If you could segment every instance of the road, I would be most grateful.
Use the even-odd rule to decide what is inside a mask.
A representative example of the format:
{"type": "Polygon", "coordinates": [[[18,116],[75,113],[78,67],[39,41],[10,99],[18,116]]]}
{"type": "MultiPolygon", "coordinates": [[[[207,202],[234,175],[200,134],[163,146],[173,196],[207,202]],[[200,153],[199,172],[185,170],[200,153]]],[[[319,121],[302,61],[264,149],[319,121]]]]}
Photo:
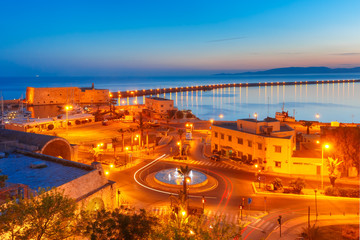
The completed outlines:
{"type": "MultiPolygon", "coordinates": [[[[204,195],[206,199],[205,212],[208,214],[222,214],[226,216],[228,220],[235,221],[239,220],[239,205],[244,203],[244,217],[252,211],[267,211],[270,213],[262,218],[257,220],[246,227],[243,231],[243,239],[259,239],[266,238],[274,228],[278,227],[277,218],[281,215],[283,221],[308,214],[308,207],[310,206],[312,217],[315,218],[315,200],[312,196],[272,195],[255,194],[251,184],[255,178],[254,173],[245,171],[237,167],[226,161],[215,162],[204,157],[202,153],[202,146],[200,139],[204,135],[196,134],[191,144],[189,159],[183,162],[175,162],[169,159],[170,148],[176,149],[176,141],[174,140],[167,146],[156,152],[154,157],[145,160],[140,164],[132,168],[119,172],[111,172],[109,178],[117,182],[122,194],[122,198],[140,208],[154,209],[155,206],[169,206],[169,193],[162,193],[148,189],[135,182],[134,175],[137,171],[140,183],[145,175],[164,169],[176,167],[180,165],[187,165],[192,169],[201,171],[217,179],[218,185],[216,188],[205,193],[192,193],[190,187],[190,194],[191,204],[201,207],[201,197],[204,195]],[[154,158],[165,154],[167,156],[153,162],[154,158]],[[251,204],[247,203],[250,197],[252,200],[251,204]]],[[[317,200],[317,210],[319,215],[340,214],[355,214],[359,212],[359,200],[329,197],[319,197],[317,200]]],[[[307,181],[306,183],[311,186],[319,186],[319,181],[307,181]]],[[[283,181],[286,185],[292,178],[282,178],[283,181]]],[[[274,177],[268,175],[267,182],[271,181],[274,177]]]]}

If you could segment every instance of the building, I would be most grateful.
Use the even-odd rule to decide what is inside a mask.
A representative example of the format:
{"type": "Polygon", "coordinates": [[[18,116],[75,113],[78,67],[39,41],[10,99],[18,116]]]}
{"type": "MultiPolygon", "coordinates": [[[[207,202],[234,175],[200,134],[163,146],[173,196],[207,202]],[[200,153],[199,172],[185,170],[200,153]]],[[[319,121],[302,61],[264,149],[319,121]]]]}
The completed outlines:
{"type": "Polygon", "coordinates": [[[0,129],[0,152],[12,152],[16,150],[20,151],[24,151],[33,152],[69,160],[77,160],[77,145],[72,145],[65,139],[60,137],[31,133],[19,131],[4,129],[0,129]]]}
{"type": "Polygon", "coordinates": [[[55,104],[59,105],[72,103],[77,104],[84,104],[107,103],[109,102],[110,94],[108,89],[95,89],[93,84],[91,88],[66,87],[48,88],[39,88],[27,87],[26,94],[26,98],[27,104],[32,105],[44,105],[55,104]]]}
{"type": "Polygon", "coordinates": [[[145,107],[150,110],[154,111],[154,112],[162,114],[166,114],[167,112],[168,111],[173,110],[177,110],[177,109],[174,105],[174,100],[167,99],[163,98],[155,97],[149,97],[145,98],[145,107]]]}
{"type": "Polygon", "coordinates": [[[296,139],[295,130],[283,123],[281,123],[277,120],[272,118],[267,118],[262,121],[254,119],[241,119],[231,122],[214,122],[211,128],[211,148],[212,152],[220,152],[223,156],[239,160],[259,166],[258,168],[266,171],[291,174],[297,174],[320,175],[319,166],[321,169],[321,159],[317,156],[305,156],[298,151],[296,156],[293,156],[296,149],[296,139]]]}
{"type": "Polygon", "coordinates": [[[7,157],[0,159],[0,168],[3,174],[8,176],[5,187],[0,189],[0,204],[9,197],[26,198],[32,193],[36,191],[40,188],[46,189],[55,187],[61,191],[66,195],[77,201],[80,208],[89,210],[108,209],[113,209],[117,207],[117,200],[120,196],[117,195],[116,183],[107,179],[100,163],[94,162],[91,166],[84,164],[41,154],[28,152],[18,153],[11,152],[7,157]]]}
{"type": "Polygon", "coordinates": [[[82,113],[80,114],[72,114],[67,116],[67,120],[65,114],[61,115],[57,117],[49,118],[22,118],[14,119],[8,122],[5,122],[5,128],[7,129],[19,131],[38,133],[55,129],[66,128],[66,125],[72,126],[89,123],[91,122],[95,122],[95,116],[91,114],[82,113]]]}

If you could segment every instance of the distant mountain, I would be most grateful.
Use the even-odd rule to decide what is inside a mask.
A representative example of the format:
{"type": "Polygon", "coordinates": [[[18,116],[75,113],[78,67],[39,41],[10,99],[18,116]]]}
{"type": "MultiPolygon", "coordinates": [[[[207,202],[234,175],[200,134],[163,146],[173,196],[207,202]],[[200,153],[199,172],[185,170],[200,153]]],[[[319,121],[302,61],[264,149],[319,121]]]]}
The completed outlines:
{"type": "Polygon", "coordinates": [[[320,74],[341,73],[360,73],[360,67],[348,68],[339,68],[317,67],[288,67],[286,68],[278,68],[261,71],[250,72],[236,73],[226,73],[214,74],[217,75],[253,75],[284,74],[320,74]]]}

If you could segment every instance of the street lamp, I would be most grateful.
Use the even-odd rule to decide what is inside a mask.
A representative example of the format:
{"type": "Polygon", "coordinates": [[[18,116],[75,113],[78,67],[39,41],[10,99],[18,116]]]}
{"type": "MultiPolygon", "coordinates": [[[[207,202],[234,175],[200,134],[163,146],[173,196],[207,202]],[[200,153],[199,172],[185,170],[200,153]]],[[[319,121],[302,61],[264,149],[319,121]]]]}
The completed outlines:
{"type": "Polygon", "coordinates": [[[315,119],[319,119],[320,117],[319,113],[316,113],[315,117],[317,118],[315,119]]]}
{"type": "Polygon", "coordinates": [[[258,114],[255,112],[254,115],[255,120],[257,121],[258,114]]]}
{"type": "Polygon", "coordinates": [[[220,114],[219,117],[221,119],[225,116],[222,114],[220,114]]]}
{"type": "Polygon", "coordinates": [[[67,105],[65,106],[66,116],[66,135],[68,135],[68,111],[72,109],[73,107],[71,105],[67,105]]]}
{"type": "MultiPolygon", "coordinates": [[[[329,144],[323,144],[321,147],[322,157],[321,155],[322,160],[321,175],[321,189],[324,190],[323,176],[324,174],[324,155],[323,157],[324,153],[324,148],[327,149],[331,148],[330,147],[329,144]]],[[[321,142],[317,141],[318,144],[321,142]]]]}
{"type": "Polygon", "coordinates": [[[180,158],[182,156],[182,152],[181,139],[178,143],[177,141],[177,144],[179,147],[180,158]]]}
{"type": "Polygon", "coordinates": [[[316,215],[316,222],[318,217],[317,206],[317,189],[314,189],[315,195],[315,201],[316,215]]]}
{"type": "Polygon", "coordinates": [[[210,123],[213,124],[214,120],[215,119],[210,119],[210,123]]]}

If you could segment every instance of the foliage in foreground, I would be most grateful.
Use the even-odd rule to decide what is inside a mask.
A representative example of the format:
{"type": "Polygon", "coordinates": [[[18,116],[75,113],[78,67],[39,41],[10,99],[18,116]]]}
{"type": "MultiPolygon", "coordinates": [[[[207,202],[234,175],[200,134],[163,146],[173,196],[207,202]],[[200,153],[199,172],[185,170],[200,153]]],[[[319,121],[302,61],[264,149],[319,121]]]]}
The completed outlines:
{"type": "Polygon", "coordinates": [[[302,234],[301,232],[300,237],[304,238],[306,240],[318,240],[323,238],[321,238],[322,234],[322,231],[318,228],[320,227],[314,225],[306,227],[302,229],[302,234]]]}
{"type": "Polygon", "coordinates": [[[241,228],[236,226],[225,223],[221,217],[212,219],[208,219],[204,216],[179,216],[175,213],[171,213],[160,218],[151,215],[142,210],[137,212],[133,209],[116,209],[113,211],[102,210],[90,212],[82,211],[77,215],[77,205],[75,201],[55,189],[49,191],[41,190],[39,196],[28,199],[20,199],[14,200],[0,206],[0,239],[72,239],[75,237],[84,237],[90,239],[164,239],[168,240],[172,239],[176,240],[225,239],[240,239],[241,235],[241,228]]]}
{"type": "Polygon", "coordinates": [[[75,201],[65,196],[61,193],[54,189],[50,191],[40,190],[40,195],[29,199],[20,199],[14,200],[0,206],[0,236],[4,239],[64,239],[73,235],[76,222],[76,216],[75,211],[77,207],[75,201]]]}

